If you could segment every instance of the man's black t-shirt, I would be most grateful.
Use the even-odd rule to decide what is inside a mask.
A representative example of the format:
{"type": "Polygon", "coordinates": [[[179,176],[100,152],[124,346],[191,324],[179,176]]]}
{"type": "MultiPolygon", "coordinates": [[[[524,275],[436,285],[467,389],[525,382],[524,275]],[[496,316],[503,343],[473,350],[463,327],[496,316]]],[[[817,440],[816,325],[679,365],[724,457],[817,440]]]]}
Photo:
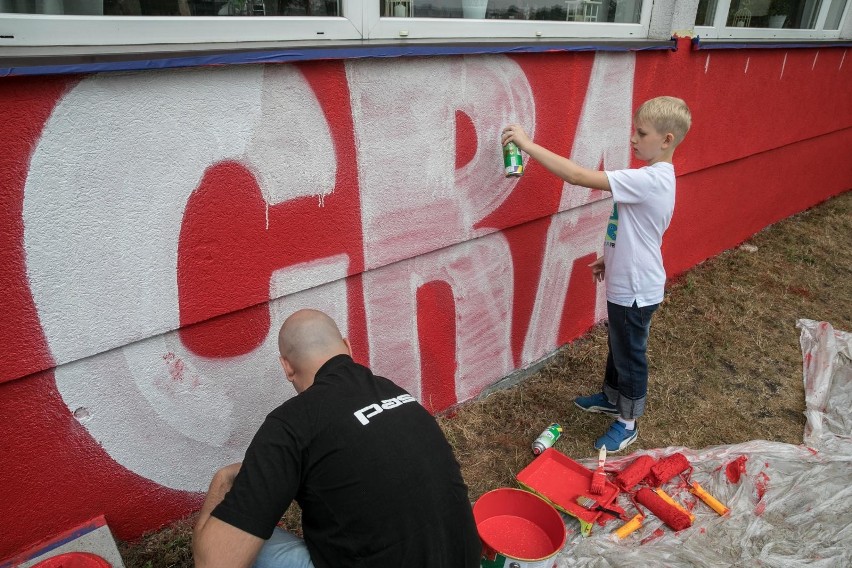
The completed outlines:
{"type": "Polygon", "coordinates": [[[479,566],[481,548],[466,488],[452,450],[434,418],[405,391],[387,379],[375,375],[345,355],[339,355],[326,362],[317,373],[313,385],[271,412],[251,442],[233,487],[212,513],[217,518],[266,540],[294,497],[301,507],[304,537],[316,568],[387,567],[473,568],[479,566]]]}

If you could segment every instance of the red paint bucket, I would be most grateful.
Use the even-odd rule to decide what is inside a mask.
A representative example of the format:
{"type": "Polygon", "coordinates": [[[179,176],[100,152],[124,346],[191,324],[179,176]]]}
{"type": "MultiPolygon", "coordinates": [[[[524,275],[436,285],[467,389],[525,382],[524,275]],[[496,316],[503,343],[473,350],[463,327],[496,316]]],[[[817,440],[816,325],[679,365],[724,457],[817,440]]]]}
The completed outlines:
{"type": "Polygon", "coordinates": [[[101,557],[92,553],[80,552],[69,552],[49,558],[34,565],[32,568],[111,568],[111,564],[101,557]]]}
{"type": "Polygon", "coordinates": [[[511,488],[501,488],[486,493],[479,498],[472,509],[483,546],[482,568],[489,568],[516,565],[520,568],[551,568],[555,566],[555,556],[564,546],[567,536],[566,527],[558,511],[542,498],[530,492],[511,488]]]}

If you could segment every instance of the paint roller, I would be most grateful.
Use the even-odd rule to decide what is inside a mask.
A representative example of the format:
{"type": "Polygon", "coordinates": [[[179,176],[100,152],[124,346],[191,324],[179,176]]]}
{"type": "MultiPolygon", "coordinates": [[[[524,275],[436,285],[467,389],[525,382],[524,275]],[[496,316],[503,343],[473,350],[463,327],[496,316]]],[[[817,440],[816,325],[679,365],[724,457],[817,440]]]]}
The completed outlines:
{"type": "Polygon", "coordinates": [[[627,493],[627,496],[633,504],[638,513],[623,525],[611,533],[611,538],[616,541],[625,538],[640,528],[645,518],[645,513],[636,501],[633,494],[627,493]]]}
{"type": "Polygon", "coordinates": [[[663,490],[661,488],[657,488],[653,491],[670,505],[676,508],[682,512],[688,515],[691,524],[695,521],[695,515],[686,509],[663,490]]]}
{"type": "Polygon", "coordinates": [[[623,539],[637,530],[641,528],[644,517],[643,513],[638,513],[629,521],[614,531],[613,534],[619,539],[623,539]]]}
{"type": "Polygon", "coordinates": [[[692,523],[688,514],[677,507],[670,504],[656,493],[647,487],[642,487],[636,494],[636,500],[656,516],[668,526],[674,530],[679,531],[690,527],[692,523]]]}
{"type": "Polygon", "coordinates": [[[630,491],[640,482],[648,476],[655,461],[650,455],[642,455],[629,464],[626,468],[616,475],[614,480],[617,486],[624,491],[630,491]]]}
{"type": "Polygon", "coordinates": [[[652,466],[646,480],[649,485],[653,487],[658,487],[664,484],[676,476],[691,468],[690,463],[683,453],[675,453],[660,460],[652,466]]]}
{"type": "Polygon", "coordinates": [[[721,516],[723,516],[729,512],[729,508],[715,498],[705,490],[696,482],[691,482],[690,491],[721,516]]]}

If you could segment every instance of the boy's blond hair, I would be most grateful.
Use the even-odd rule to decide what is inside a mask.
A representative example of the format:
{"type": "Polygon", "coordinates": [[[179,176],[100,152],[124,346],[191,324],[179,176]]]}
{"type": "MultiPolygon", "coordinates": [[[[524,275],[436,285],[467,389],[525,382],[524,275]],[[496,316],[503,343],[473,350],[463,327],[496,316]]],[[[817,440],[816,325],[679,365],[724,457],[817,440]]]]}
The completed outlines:
{"type": "Polygon", "coordinates": [[[679,98],[668,96],[661,96],[645,101],[637,110],[634,116],[634,121],[640,121],[647,122],[662,134],[672,133],[674,137],[674,142],[675,147],[683,140],[691,125],[691,113],[685,102],[679,98]]]}

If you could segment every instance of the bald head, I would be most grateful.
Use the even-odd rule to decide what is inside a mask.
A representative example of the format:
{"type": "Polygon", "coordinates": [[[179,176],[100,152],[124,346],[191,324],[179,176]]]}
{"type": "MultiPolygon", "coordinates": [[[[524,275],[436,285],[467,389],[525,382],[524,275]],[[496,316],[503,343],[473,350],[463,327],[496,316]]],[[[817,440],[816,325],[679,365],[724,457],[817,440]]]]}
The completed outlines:
{"type": "Polygon", "coordinates": [[[349,344],[343,338],[335,322],[326,314],[317,310],[305,309],[296,312],[286,319],[279,332],[278,339],[279,352],[282,359],[289,362],[295,372],[305,376],[310,375],[311,382],[316,371],[330,358],[339,354],[350,354],[349,344]]]}

